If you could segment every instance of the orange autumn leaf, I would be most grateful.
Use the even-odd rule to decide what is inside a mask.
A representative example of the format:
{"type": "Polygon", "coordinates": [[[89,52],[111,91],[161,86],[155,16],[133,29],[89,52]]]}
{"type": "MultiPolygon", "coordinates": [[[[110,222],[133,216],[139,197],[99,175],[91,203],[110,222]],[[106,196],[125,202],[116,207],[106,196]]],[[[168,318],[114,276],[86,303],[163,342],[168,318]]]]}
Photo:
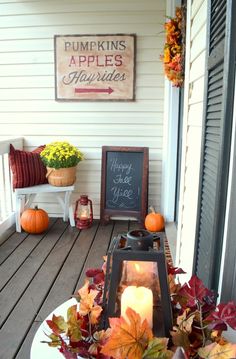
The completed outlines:
{"type": "Polygon", "coordinates": [[[90,318],[91,324],[97,324],[98,322],[98,318],[99,318],[102,311],[102,307],[98,305],[94,306],[91,309],[90,314],[90,318]]]}
{"type": "Polygon", "coordinates": [[[176,282],[175,277],[173,274],[168,274],[168,279],[170,294],[174,294],[178,293],[179,289],[181,288],[181,284],[176,282]]]}
{"type": "Polygon", "coordinates": [[[164,58],[163,59],[164,63],[169,63],[171,59],[170,52],[170,50],[167,46],[164,50],[164,58]]]}
{"type": "Polygon", "coordinates": [[[101,352],[105,355],[111,356],[115,358],[124,359],[141,359],[150,339],[152,339],[153,335],[151,330],[146,319],[141,323],[141,319],[140,315],[130,308],[127,308],[126,313],[129,322],[124,319],[123,317],[119,318],[110,318],[109,321],[111,329],[110,337],[107,342],[103,347],[101,352]]]}
{"type": "Polygon", "coordinates": [[[89,290],[89,282],[90,281],[86,280],[84,285],[78,292],[80,296],[80,305],[79,312],[81,316],[89,315],[90,317],[91,324],[96,324],[100,315],[102,310],[101,306],[95,304],[95,299],[99,291],[95,290],[89,290]]]}
{"type": "Polygon", "coordinates": [[[184,12],[182,8],[176,8],[176,12],[175,17],[169,18],[165,24],[164,24],[166,39],[164,47],[164,53],[160,57],[163,62],[164,66],[164,71],[167,78],[172,82],[174,86],[179,87],[183,86],[184,74],[184,47],[182,42],[183,22],[183,18],[184,12]]]}
{"type": "Polygon", "coordinates": [[[86,298],[86,297],[89,292],[89,280],[87,279],[85,279],[85,283],[78,291],[78,293],[81,299],[86,298]]]}

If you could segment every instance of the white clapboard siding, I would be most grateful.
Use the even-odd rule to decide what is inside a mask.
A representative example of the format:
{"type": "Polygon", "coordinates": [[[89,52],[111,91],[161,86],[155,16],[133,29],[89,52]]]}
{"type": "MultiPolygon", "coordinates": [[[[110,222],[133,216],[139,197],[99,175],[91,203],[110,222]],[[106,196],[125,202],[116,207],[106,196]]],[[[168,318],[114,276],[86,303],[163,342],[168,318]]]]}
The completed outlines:
{"type": "MultiPolygon", "coordinates": [[[[23,89],[0,89],[0,97],[2,101],[6,100],[6,101],[10,98],[13,100],[45,100],[49,99],[50,100],[54,100],[55,95],[54,90],[54,88],[30,88],[30,89],[23,91],[21,90],[23,89]]],[[[163,101],[163,86],[159,87],[151,88],[146,87],[144,88],[137,88],[136,95],[136,99],[139,100],[147,99],[148,100],[155,100],[162,99],[163,101]]]]}
{"type": "MultiPolygon", "coordinates": [[[[120,136],[127,137],[132,137],[132,135],[143,137],[153,137],[154,132],[158,132],[158,138],[163,136],[162,129],[160,129],[158,125],[134,125],[136,124],[130,125],[131,124],[125,125],[125,131],[124,126],[120,126],[120,124],[114,124],[109,124],[103,125],[97,124],[98,125],[91,124],[87,125],[75,124],[65,124],[62,129],[58,127],[57,134],[61,136],[72,136],[76,133],[79,133],[80,138],[85,142],[92,132],[96,136],[103,137],[111,135],[111,131],[114,132],[116,137],[120,136]]],[[[50,136],[54,131],[55,125],[54,124],[43,124],[31,124],[30,126],[27,124],[21,126],[20,130],[25,136],[37,134],[37,135],[42,136],[45,134],[50,136]]],[[[19,131],[18,127],[14,124],[9,124],[2,129],[1,134],[4,135],[10,133],[8,132],[10,129],[12,135],[17,135],[19,131]]],[[[154,136],[156,139],[156,134],[154,136]]]]}
{"type": "MultiPolygon", "coordinates": [[[[8,75],[9,76],[28,76],[32,75],[39,76],[54,76],[54,63],[49,64],[45,63],[41,64],[34,63],[36,64],[26,64],[8,65],[8,64],[0,66],[0,76],[4,77],[8,75]]],[[[163,75],[163,68],[159,59],[155,62],[136,62],[136,71],[142,75],[146,74],[153,75],[163,75]]]]}
{"type": "MultiPolygon", "coordinates": [[[[189,103],[191,106],[198,103],[202,103],[202,95],[204,91],[205,80],[203,76],[202,76],[192,83],[192,85],[189,98],[189,103]]],[[[193,117],[199,116],[199,114],[197,112],[195,116],[192,116],[195,114],[191,113],[193,114],[189,117],[189,123],[190,121],[193,125],[193,117]]],[[[199,120],[198,122],[195,124],[199,124],[199,120]]]]}
{"type": "MultiPolygon", "coordinates": [[[[77,33],[84,34],[107,34],[112,32],[113,34],[120,33],[135,33],[139,36],[140,34],[147,36],[151,33],[152,34],[158,33],[163,31],[163,28],[161,22],[157,25],[153,24],[139,24],[122,24],[122,26],[119,24],[111,24],[113,23],[96,25],[92,24],[82,25],[70,25],[56,26],[38,27],[36,32],[34,36],[35,39],[39,38],[43,38],[47,37],[52,39],[54,35],[67,34],[73,34],[77,33]]],[[[2,36],[9,40],[13,40],[17,39],[28,38],[32,36],[32,27],[21,27],[23,28],[17,27],[19,28],[5,28],[1,29],[2,36]]],[[[114,2],[114,0],[110,2],[114,2]]],[[[79,13],[78,16],[79,19],[79,13]]]]}
{"type": "MultiPolygon", "coordinates": [[[[98,136],[95,140],[88,136],[84,138],[84,137],[79,138],[77,143],[79,148],[85,153],[85,159],[86,157],[86,149],[87,147],[100,149],[105,143],[108,146],[129,146],[140,147],[138,146],[151,147],[156,148],[161,150],[162,146],[162,142],[160,138],[152,139],[147,139],[144,137],[125,137],[121,136],[120,138],[114,134],[113,136],[98,136]]],[[[49,136],[45,136],[40,143],[42,144],[46,142],[47,143],[52,140],[53,141],[59,140],[60,141],[67,140],[72,143],[76,142],[75,141],[75,136],[59,136],[61,135],[55,136],[56,135],[49,136]]],[[[25,139],[25,143],[28,144],[32,143],[34,140],[34,136],[27,137],[26,135],[25,139]]],[[[36,133],[35,136],[36,138],[36,133]]]]}
{"type": "MultiPolygon", "coordinates": [[[[9,64],[7,65],[18,64],[30,64],[39,63],[37,64],[49,63],[53,64],[54,60],[54,53],[51,51],[34,51],[30,52],[28,48],[28,51],[22,52],[21,53],[15,52],[7,52],[1,53],[0,61],[0,65],[9,64]]],[[[154,49],[143,49],[136,52],[136,58],[137,62],[145,62],[145,61],[149,62],[153,61],[156,62],[159,57],[161,52],[161,48],[153,50],[154,49]]]]}
{"type": "Polygon", "coordinates": [[[180,280],[185,281],[191,276],[194,252],[194,243],[197,213],[200,162],[203,116],[203,107],[205,79],[206,43],[206,35],[207,4],[207,0],[193,0],[191,6],[191,18],[189,22],[191,25],[190,31],[191,31],[188,45],[190,50],[189,77],[186,87],[188,87],[188,98],[184,105],[188,110],[186,111],[185,134],[184,160],[182,164],[183,168],[182,174],[182,197],[180,209],[180,213],[181,223],[179,223],[179,232],[178,236],[180,239],[178,246],[178,263],[188,274],[183,276],[180,280]]]}
{"type": "MultiPolygon", "coordinates": [[[[144,0],[77,0],[63,1],[9,0],[0,2],[0,128],[1,139],[11,136],[22,136],[24,140],[24,149],[30,151],[41,145],[57,140],[68,140],[83,152],[85,159],[78,165],[76,188],[72,198],[74,203],[80,194],[87,194],[93,200],[95,217],[99,217],[100,209],[101,153],[103,145],[124,146],[142,146],[149,147],[149,205],[154,205],[157,210],[161,210],[162,177],[164,89],[163,65],[160,59],[164,43],[165,1],[144,0]],[[119,34],[117,33],[136,34],[136,74],[135,101],[55,101],[54,54],[54,35],[77,34],[119,34]]],[[[61,211],[53,195],[41,195],[35,201],[52,215],[56,215],[61,211]]]]}
{"type": "MultiPolygon", "coordinates": [[[[192,0],[191,9],[191,18],[192,24],[195,18],[198,22],[198,20],[200,17],[204,17],[204,18],[206,22],[206,12],[201,14],[202,15],[198,14],[197,13],[203,4],[203,3],[207,2],[204,0],[194,0],[193,2],[192,0]]],[[[207,6],[207,4],[204,5],[207,6]]],[[[205,8],[206,10],[206,7],[205,8]]],[[[192,29],[191,30],[192,32],[192,29]]]]}
{"type": "Polygon", "coordinates": [[[149,15],[153,13],[153,11],[163,11],[164,7],[162,2],[158,2],[154,0],[149,0],[148,2],[144,2],[141,0],[135,0],[135,7],[133,1],[121,1],[117,2],[113,1],[97,1],[93,0],[87,1],[86,0],[80,1],[76,0],[72,1],[58,1],[52,0],[50,1],[24,1],[20,2],[16,1],[11,3],[10,1],[4,3],[1,7],[1,14],[6,16],[13,15],[15,16],[25,14],[25,15],[40,14],[60,14],[60,13],[65,15],[73,13],[78,12],[78,14],[87,12],[90,13],[104,13],[108,12],[114,15],[119,12],[123,15],[127,14],[127,12],[135,12],[133,11],[147,12],[149,15]]]}
{"type": "MultiPolygon", "coordinates": [[[[114,124],[119,125],[128,124],[132,124],[136,126],[145,124],[148,125],[162,125],[162,108],[160,108],[158,112],[150,112],[142,111],[130,113],[129,112],[121,111],[114,113],[108,111],[100,113],[101,112],[90,113],[84,112],[79,114],[76,111],[72,112],[67,112],[67,120],[71,125],[76,124],[81,124],[81,126],[84,126],[92,124],[99,125],[107,124],[111,125],[114,124]]],[[[42,113],[38,112],[33,114],[33,116],[31,112],[19,112],[17,117],[14,112],[9,112],[6,119],[3,115],[0,119],[0,123],[4,124],[32,124],[32,115],[35,123],[40,125],[45,123],[49,125],[52,124],[59,124],[64,123],[65,116],[64,112],[54,112],[50,113],[50,117],[43,116],[42,113]]]]}
{"type": "MultiPolygon", "coordinates": [[[[35,52],[41,51],[45,52],[49,51],[53,51],[54,47],[53,39],[50,36],[49,38],[37,39],[37,41],[34,39],[18,39],[17,42],[9,40],[5,40],[1,42],[0,53],[30,51],[35,52]]],[[[136,39],[137,43],[138,51],[140,51],[143,49],[150,49],[156,51],[160,48],[161,53],[162,46],[163,36],[157,33],[153,36],[140,36],[136,39]],[[157,43],[155,49],[153,49],[153,42],[157,43]]]]}
{"type": "MultiPolygon", "coordinates": [[[[54,88],[54,84],[55,80],[53,75],[45,76],[30,75],[28,76],[21,76],[13,77],[15,76],[8,77],[6,76],[1,78],[0,89],[9,89],[26,88],[30,89],[35,88],[54,88]]],[[[148,87],[151,90],[157,86],[162,87],[164,86],[164,82],[163,75],[153,74],[142,74],[137,80],[136,85],[137,89],[148,87]]]]}
{"type": "MultiPolygon", "coordinates": [[[[89,111],[89,110],[93,112],[100,111],[104,112],[109,111],[111,114],[111,122],[112,120],[112,113],[116,107],[115,102],[99,101],[101,102],[80,102],[79,105],[77,101],[68,102],[57,102],[53,100],[49,99],[41,100],[12,100],[0,100],[0,111],[3,111],[4,113],[15,112],[15,113],[22,112],[43,112],[43,117],[48,113],[58,111],[62,111],[66,114],[71,111],[85,112],[89,111]],[[14,106],[11,104],[14,103],[14,106]]],[[[162,98],[157,100],[140,100],[132,102],[119,102],[119,111],[126,111],[131,113],[136,112],[143,111],[144,113],[149,112],[153,112],[163,110],[163,102],[162,98]]]]}
{"type": "Polygon", "coordinates": [[[202,28],[202,27],[206,26],[206,20],[205,18],[207,10],[207,2],[205,1],[199,1],[198,4],[200,4],[197,13],[192,14],[193,18],[192,16],[191,36],[191,41],[193,41],[198,34],[202,28]]]}
{"type": "Polygon", "coordinates": [[[189,109],[189,120],[188,122],[190,126],[199,126],[199,122],[203,115],[203,106],[202,102],[198,101],[200,102],[191,105],[189,109]]]}
{"type": "Polygon", "coordinates": [[[198,79],[203,75],[202,71],[199,70],[205,69],[206,54],[206,50],[204,50],[195,58],[191,64],[190,78],[190,82],[191,84],[198,79]]]}
{"type": "Polygon", "coordinates": [[[206,34],[207,30],[206,23],[199,31],[192,42],[191,54],[191,58],[190,59],[191,63],[203,52],[205,51],[205,44],[202,40],[202,38],[206,38],[206,34]]]}
{"type": "MultiPolygon", "coordinates": [[[[116,14],[92,12],[83,12],[83,17],[80,18],[80,26],[96,25],[107,24],[142,24],[144,21],[143,13],[138,12],[134,11],[131,13],[127,13],[125,14],[121,12],[116,14]]],[[[78,18],[81,12],[77,12],[70,12],[66,18],[64,13],[54,14],[44,14],[43,18],[39,18],[38,14],[28,15],[21,15],[15,16],[14,25],[16,28],[21,26],[27,22],[27,27],[43,27],[60,26],[63,22],[71,27],[71,24],[77,24],[78,18]]],[[[9,26],[10,16],[4,16],[1,21],[0,28],[5,28],[9,26]]],[[[151,14],[147,12],[149,19],[149,24],[156,24],[156,18],[155,13],[151,14]]],[[[164,13],[162,10],[162,14],[164,17],[164,13]]]]}

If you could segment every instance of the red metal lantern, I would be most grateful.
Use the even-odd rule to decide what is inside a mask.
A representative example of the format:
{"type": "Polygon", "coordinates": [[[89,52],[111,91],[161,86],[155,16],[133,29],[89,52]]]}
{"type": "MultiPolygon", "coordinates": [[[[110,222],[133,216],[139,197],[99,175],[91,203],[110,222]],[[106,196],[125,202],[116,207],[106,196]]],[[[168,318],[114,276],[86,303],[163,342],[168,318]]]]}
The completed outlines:
{"type": "Polygon", "coordinates": [[[74,216],[76,224],[77,229],[85,229],[89,228],[92,224],[93,218],[93,213],[92,202],[88,197],[87,195],[81,195],[79,200],[76,201],[74,216]]]}

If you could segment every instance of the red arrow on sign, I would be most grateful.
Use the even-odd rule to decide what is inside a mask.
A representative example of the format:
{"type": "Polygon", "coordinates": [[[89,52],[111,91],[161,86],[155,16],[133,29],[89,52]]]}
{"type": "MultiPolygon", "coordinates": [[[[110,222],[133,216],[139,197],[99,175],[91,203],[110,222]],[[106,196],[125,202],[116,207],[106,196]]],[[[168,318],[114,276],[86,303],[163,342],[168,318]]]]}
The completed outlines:
{"type": "Polygon", "coordinates": [[[110,94],[115,91],[111,88],[109,87],[105,89],[97,88],[75,88],[75,93],[106,93],[110,94]]]}

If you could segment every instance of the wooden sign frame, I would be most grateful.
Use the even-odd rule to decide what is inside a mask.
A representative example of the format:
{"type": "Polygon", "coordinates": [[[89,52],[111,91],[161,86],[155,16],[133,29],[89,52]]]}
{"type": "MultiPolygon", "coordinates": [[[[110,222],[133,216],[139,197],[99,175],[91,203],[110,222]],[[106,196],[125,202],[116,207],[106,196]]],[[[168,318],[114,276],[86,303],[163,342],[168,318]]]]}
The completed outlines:
{"type": "Polygon", "coordinates": [[[134,101],[135,97],[136,34],[89,34],[85,35],[54,35],[55,88],[55,99],[58,101],[134,101]]]}
{"type": "MultiPolygon", "coordinates": [[[[139,223],[144,224],[144,220],[147,213],[148,199],[148,184],[149,162],[149,149],[146,147],[129,147],[107,146],[102,146],[102,162],[101,185],[101,190],[100,213],[100,219],[103,224],[108,223],[111,217],[131,217],[137,219],[139,223]],[[139,207],[134,210],[130,208],[110,208],[107,204],[107,183],[112,180],[107,178],[107,169],[110,164],[108,162],[108,153],[127,153],[130,158],[130,154],[142,154],[141,173],[141,178],[135,178],[135,182],[139,181],[140,186],[139,203],[139,207]]],[[[123,176],[123,178],[119,177],[123,183],[130,180],[123,176]]],[[[135,169],[132,168],[132,162],[129,168],[135,173],[135,169]]],[[[131,187],[128,187],[132,189],[132,178],[131,181],[131,187]]],[[[119,166],[123,166],[120,163],[119,166]]],[[[114,178],[113,181],[114,184],[114,178]]]]}

